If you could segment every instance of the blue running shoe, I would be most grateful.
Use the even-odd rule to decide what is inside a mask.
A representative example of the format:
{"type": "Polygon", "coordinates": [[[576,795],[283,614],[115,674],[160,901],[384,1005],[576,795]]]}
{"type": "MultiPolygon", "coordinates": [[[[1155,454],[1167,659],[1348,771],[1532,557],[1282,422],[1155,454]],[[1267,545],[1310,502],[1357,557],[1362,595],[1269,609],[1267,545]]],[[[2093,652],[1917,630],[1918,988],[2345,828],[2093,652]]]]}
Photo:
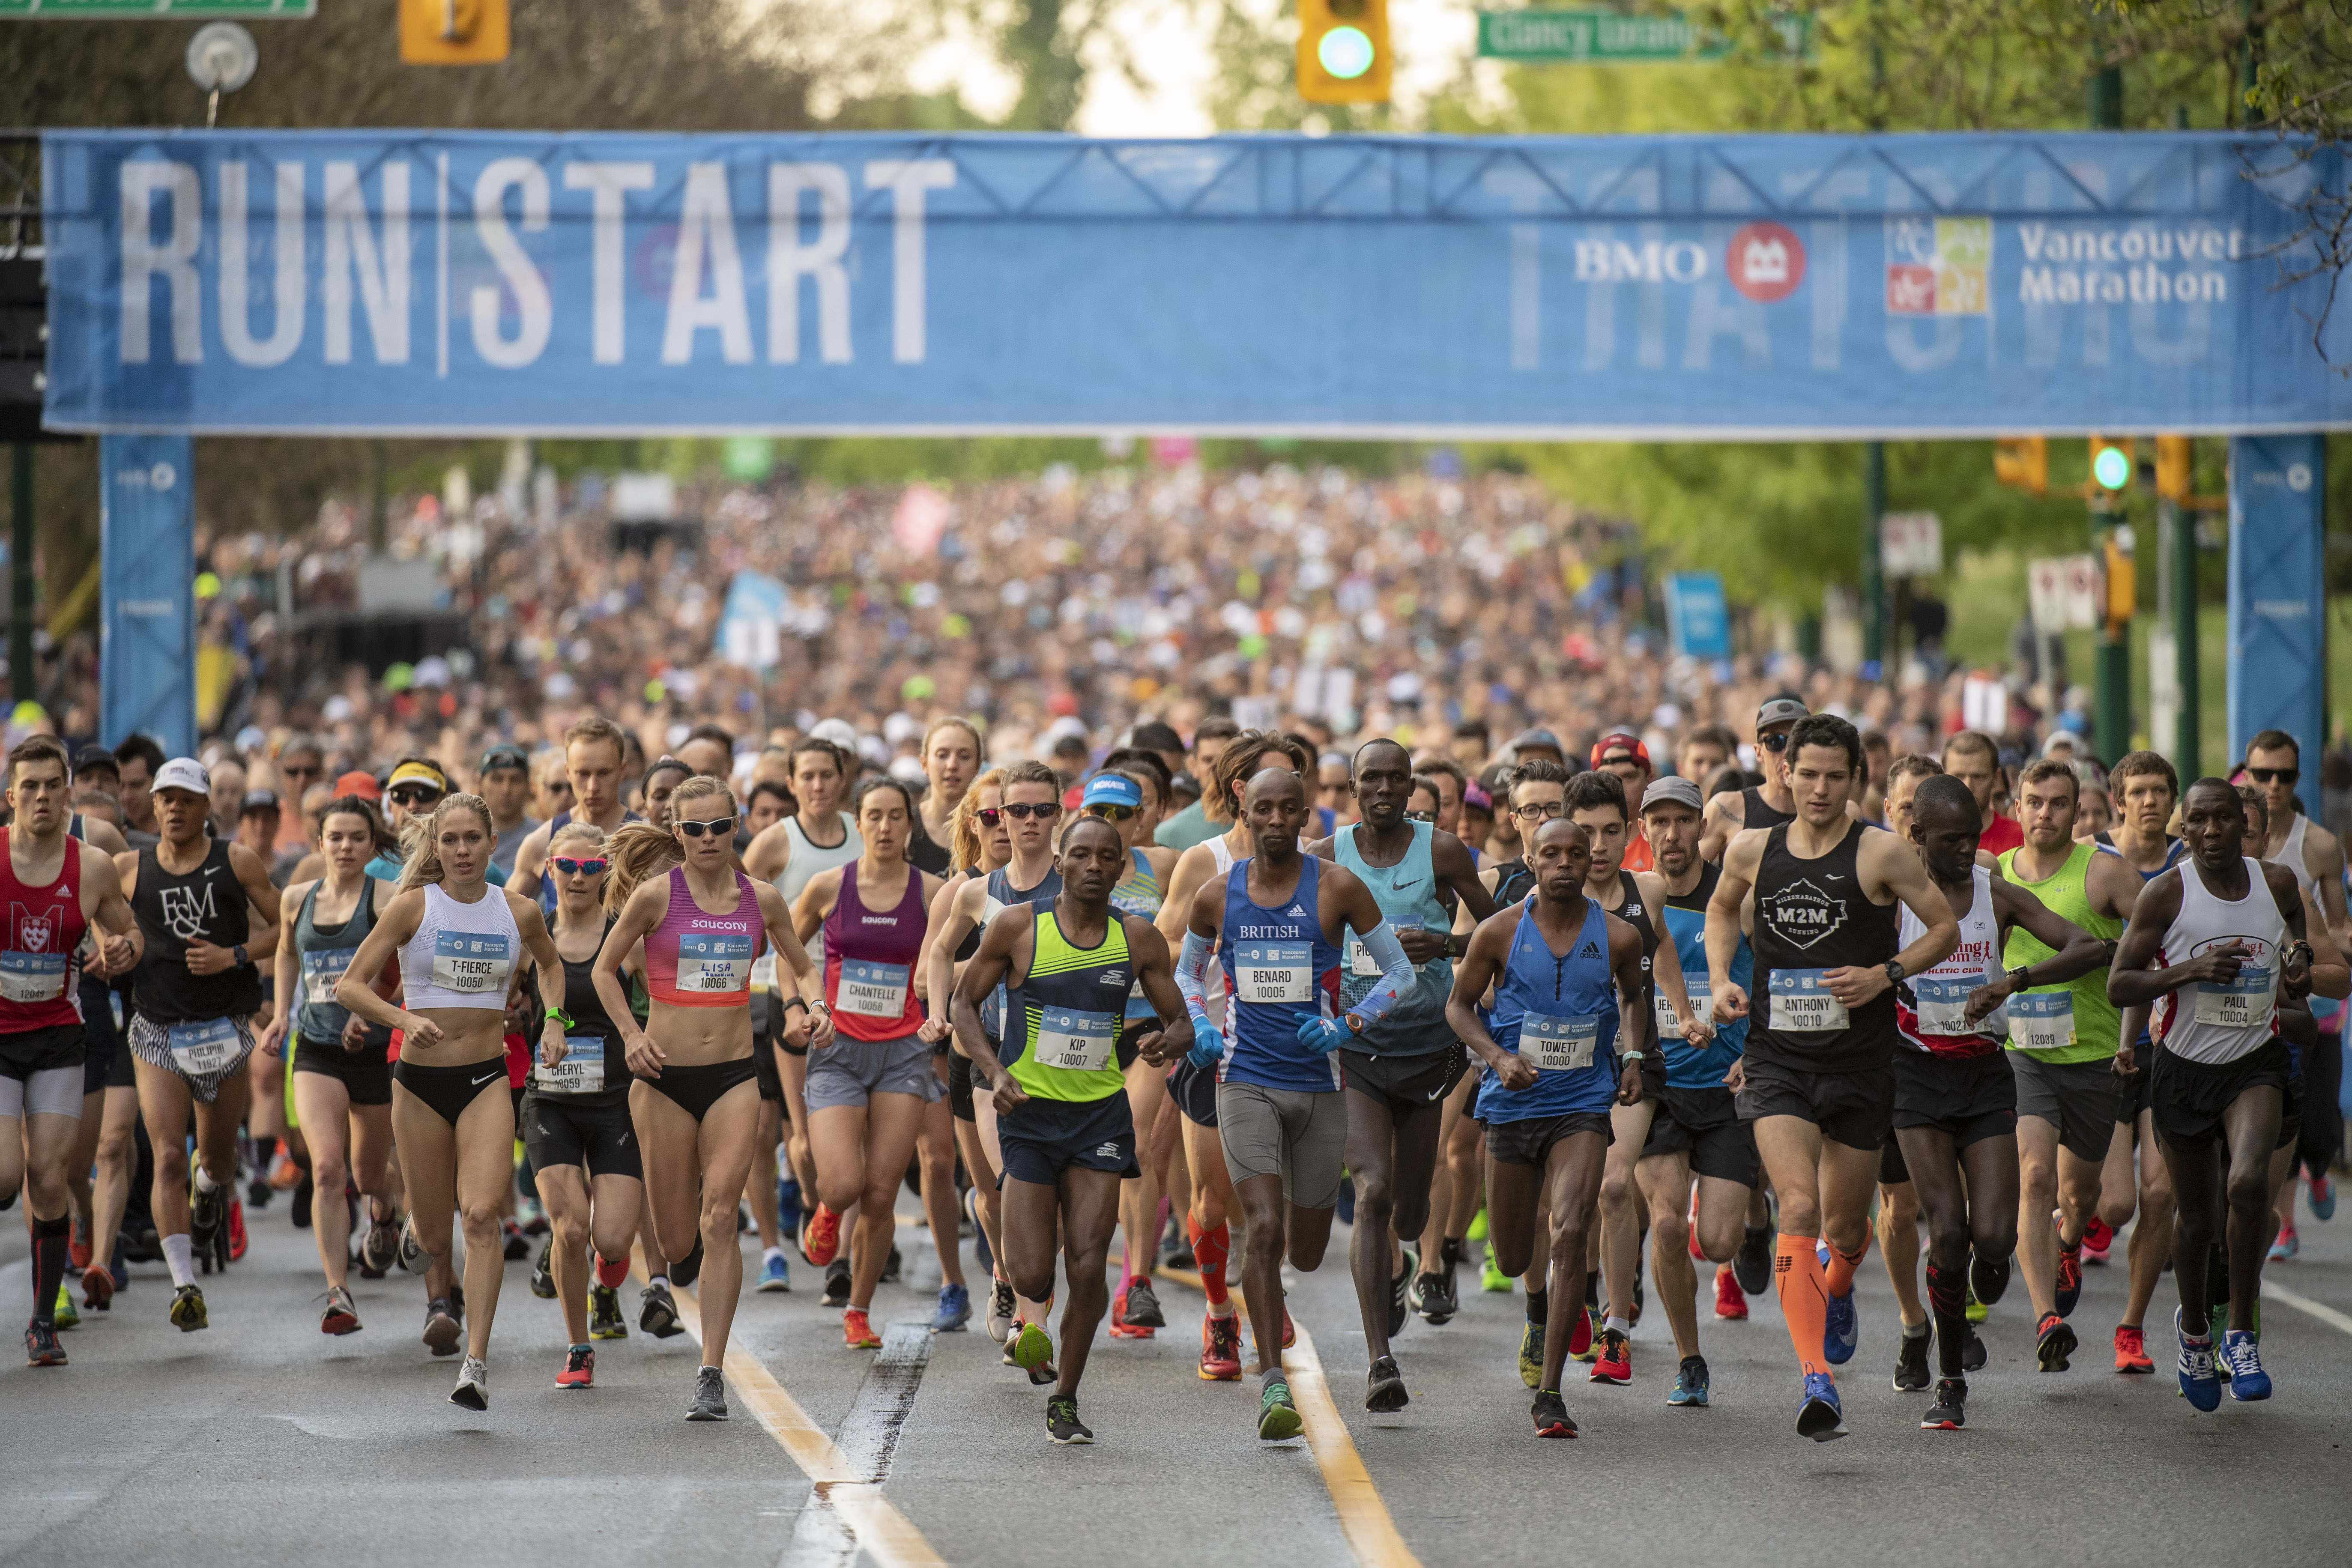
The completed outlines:
{"type": "MultiPolygon", "coordinates": [[[[802,1220],[801,1190],[797,1180],[789,1175],[780,1175],[777,1182],[778,1222],[782,1233],[789,1237],[799,1235],[802,1220]]],[[[790,1168],[787,1161],[784,1168],[790,1168]]]]}
{"type": "Polygon", "coordinates": [[[2234,1401],[2248,1402],[2268,1399],[2273,1392],[2272,1381],[2260,1363],[2257,1336],[2252,1331],[2232,1330],[2223,1332],[2221,1358],[2228,1363],[2230,1373],[2230,1392],[2234,1401]]]}
{"type": "Polygon", "coordinates": [[[1702,1356],[1693,1355],[1681,1361],[1675,1384],[1667,1396],[1667,1404],[1675,1406],[1705,1406],[1708,1404],[1709,1374],[1707,1364],[1702,1356]]]}
{"type": "Polygon", "coordinates": [[[2307,1180],[2307,1203],[2312,1215],[2318,1220],[2326,1221],[2332,1219],[2336,1208],[2336,1192],[2332,1178],[2323,1172],[2309,1176],[2307,1180]]]}
{"type": "Polygon", "coordinates": [[[1819,1442],[1825,1442],[1849,1435],[1843,1423],[1839,1396],[1831,1376],[1825,1373],[1807,1373],[1804,1379],[1804,1397],[1798,1418],[1798,1434],[1819,1442]]]}
{"type": "Polygon", "coordinates": [[[2198,1411],[2208,1413],[2217,1410],[2221,1395],[2210,1334],[2192,1338],[2179,1328],[2179,1310],[2176,1308],[2176,1332],[2179,1343],[2178,1375],[2180,1392],[2198,1411]]]}
{"type": "Polygon", "coordinates": [[[791,1289],[788,1263],[782,1251],[767,1255],[755,1288],[760,1292],[788,1292],[791,1289]]]}
{"type": "Polygon", "coordinates": [[[971,1305],[967,1288],[961,1284],[949,1283],[940,1289],[937,1314],[931,1325],[933,1334],[965,1331],[971,1314],[971,1305]]]}
{"type": "MultiPolygon", "coordinates": [[[[1849,1362],[1858,1345],[1858,1312],[1850,1289],[1844,1296],[1825,1294],[1823,1359],[1832,1365],[1841,1365],[1849,1362]]],[[[1824,1243],[1817,1243],[1817,1258],[1825,1269],[1828,1264],[1831,1251],[1824,1243]]]]}

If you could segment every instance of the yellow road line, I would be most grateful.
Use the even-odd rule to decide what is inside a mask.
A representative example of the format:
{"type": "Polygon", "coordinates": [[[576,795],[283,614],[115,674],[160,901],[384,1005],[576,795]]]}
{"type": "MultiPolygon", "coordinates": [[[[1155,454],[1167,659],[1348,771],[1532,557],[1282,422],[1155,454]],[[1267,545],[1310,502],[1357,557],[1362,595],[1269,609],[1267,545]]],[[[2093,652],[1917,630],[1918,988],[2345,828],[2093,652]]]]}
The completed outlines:
{"type": "Polygon", "coordinates": [[[2352,1335],[2352,1318],[2332,1307],[2311,1300],[2276,1283],[2273,1279],[2265,1278],[2260,1281],[2260,1295],[2278,1300],[2315,1318],[2352,1335]]]}
{"type": "MultiPolygon", "coordinates": [[[[730,1342],[723,1368],[738,1396],[814,1486],[812,1507],[830,1508],[880,1568],[945,1568],[945,1562],[917,1528],[840,1451],[759,1359],[737,1343],[730,1342]]],[[[691,1289],[673,1289],[679,1324],[702,1343],[698,1300],[691,1289]]],[[[646,1279],[642,1249],[634,1249],[636,1277],[646,1279]]]]}

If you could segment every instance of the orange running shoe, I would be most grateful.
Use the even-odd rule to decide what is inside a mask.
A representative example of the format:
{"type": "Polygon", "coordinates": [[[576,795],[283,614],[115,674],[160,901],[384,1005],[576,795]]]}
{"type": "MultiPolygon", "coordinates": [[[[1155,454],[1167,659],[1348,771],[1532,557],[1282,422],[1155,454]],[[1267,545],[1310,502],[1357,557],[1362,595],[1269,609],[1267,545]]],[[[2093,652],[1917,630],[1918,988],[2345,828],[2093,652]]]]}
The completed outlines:
{"type": "Polygon", "coordinates": [[[74,1222],[69,1239],[68,1258],[71,1268],[78,1271],[87,1268],[91,1260],[91,1245],[89,1222],[77,1218],[74,1222]]]}
{"type": "Polygon", "coordinates": [[[1241,1375],[1239,1317],[1236,1312],[1221,1317],[1205,1313],[1202,1327],[1202,1350],[1199,1364],[1199,1376],[1205,1381],[1237,1381],[1241,1375]]]}
{"type": "Polygon", "coordinates": [[[110,1309],[114,1288],[110,1271],[102,1264],[93,1263],[82,1271],[81,1279],[85,1308],[102,1310],[110,1309]]]}
{"type": "Polygon", "coordinates": [[[1127,1321],[1129,1289],[1122,1289],[1113,1291],[1108,1331],[1114,1339],[1151,1340],[1156,1332],[1152,1327],[1131,1324],[1127,1321]]]}
{"type": "Polygon", "coordinates": [[[810,1263],[818,1267],[829,1266],[840,1249],[840,1215],[820,1203],[813,1210],[802,1247],[803,1255],[810,1263]]]}
{"type": "Polygon", "coordinates": [[[282,1143],[271,1162],[267,1179],[269,1187],[280,1191],[290,1190],[300,1183],[303,1173],[300,1167],[286,1152],[282,1143]]]}
{"type": "Polygon", "coordinates": [[[1715,1314],[1719,1321],[1744,1321],[1749,1314],[1747,1299],[1729,1266],[1718,1268],[1716,1279],[1717,1293],[1715,1314]]]}
{"type": "Polygon", "coordinates": [[[2143,1329],[2137,1327],[2119,1325],[2115,1331],[2115,1372],[2125,1374],[2146,1374],[2154,1373],[2154,1363],[2146,1352],[2143,1329]]]}
{"type": "Polygon", "coordinates": [[[878,1349],[883,1342],[881,1337],[872,1329],[867,1312],[852,1307],[845,1310],[843,1315],[844,1346],[853,1349],[878,1349]]]}

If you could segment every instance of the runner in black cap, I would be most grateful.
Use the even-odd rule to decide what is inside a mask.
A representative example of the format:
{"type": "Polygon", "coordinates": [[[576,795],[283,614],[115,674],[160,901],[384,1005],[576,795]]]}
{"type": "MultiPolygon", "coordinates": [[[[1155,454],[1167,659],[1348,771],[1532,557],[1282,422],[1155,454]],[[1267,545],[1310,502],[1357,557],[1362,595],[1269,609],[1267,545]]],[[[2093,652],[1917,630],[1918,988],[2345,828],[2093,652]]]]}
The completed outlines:
{"type": "Polygon", "coordinates": [[[1809,710],[1792,695],[1783,694],[1766,700],[1759,709],[1755,723],[1757,759],[1767,782],[1760,786],[1748,786],[1735,795],[1726,791],[1707,802],[1704,817],[1700,856],[1708,862],[1719,864],[1731,837],[1744,828],[1774,827],[1794,820],[1798,810],[1789,777],[1788,738],[1798,721],[1809,716],[1809,710]]]}

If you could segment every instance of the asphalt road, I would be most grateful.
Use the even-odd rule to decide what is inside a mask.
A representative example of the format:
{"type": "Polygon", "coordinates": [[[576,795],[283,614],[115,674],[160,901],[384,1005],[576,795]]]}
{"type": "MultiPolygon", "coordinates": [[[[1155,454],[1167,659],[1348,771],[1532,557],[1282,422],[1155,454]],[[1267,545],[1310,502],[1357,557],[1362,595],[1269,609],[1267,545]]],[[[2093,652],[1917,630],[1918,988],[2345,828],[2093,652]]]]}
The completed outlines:
{"type": "MultiPolygon", "coordinates": [[[[280,1202],[251,1220],[251,1254],[206,1289],[212,1328],[184,1336],[168,1326],[163,1268],[140,1265],[112,1309],[67,1333],[68,1368],[0,1367],[0,1563],[362,1565],[535,1561],[633,1565],[688,1547],[701,1564],[995,1563],[1097,1568],[1107,1561],[1536,1564],[1653,1562],[1870,1563],[1951,1552],[1974,1562],[2344,1563],[2352,1539],[2352,1208],[2332,1224],[2305,1223],[2303,1257],[2272,1268],[2271,1282],[2340,1315],[2336,1323],[2269,1296],[2263,1345],[2277,1396],[2199,1417],[2178,1398],[2158,1339],[2158,1377],[2121,1378],[2105,1369],[2123,1270],[2093,1269],[2075,1321],[2086,1345],[2066,1374],[2035,1373],[2021,1281],[1992,1313],[1964,1433],[1918,1432],[1927,1397],[1890,1390],[1896,1314],[1875,1256],[1862,1274],[1862,1349],[1843,1382],[1851,1438],[1819,1446],[1793,1435],[1795,1382],[1785,1332],[1769,1295],[1743,1324],[1701,1320],[1714,1403],[1703,1411],[1666,1407],[1673,1345],[1657,1311],[1635,1330],[1633,1384],[1567,1390],[1584,1436],[1570,1444],[1535,1440],[1514,1363],[1521,1306],[1465,1277],[1465,1312],[1446,1327],[1410,1326],[1397,1345],[1413,1403],[1379,1418],[1360,1409],[1363,1351],[1339,1234],[1323,1269],[1297,1282],[1292,1306],[1326,1370],[1338,1418],[1278,1447],[1254,1437],[1255,1384],[1206,1384],[1196,1378],[1198,1296],[1164,1285],[1172,1326],[1150,1342],[1098,1342],[1082,1399],[1097,1446],[1057,1449],[1043,1430],[1043,1397],[981,1331],[932,1338],[926,1232],[908,1242],[909,1283],[877,1297],[884,1352],[847,1352],[804,1267],[791,1295],[746,1296],[726,1426],[686,1424],[697,1340],[603,1344],[593,1392],[557,1392],[562,1319],[509,1265],[485,1415],[446,1404],[456,1368],[423,1350],[419,1281],[352,1281],[365,1330],[342,1340],[318,1334],[316,1255],[280,1202]]],[[[0,1302],[28,1296],[25,1237],[15,1212],[0,1224],[0,1302]]]]}

